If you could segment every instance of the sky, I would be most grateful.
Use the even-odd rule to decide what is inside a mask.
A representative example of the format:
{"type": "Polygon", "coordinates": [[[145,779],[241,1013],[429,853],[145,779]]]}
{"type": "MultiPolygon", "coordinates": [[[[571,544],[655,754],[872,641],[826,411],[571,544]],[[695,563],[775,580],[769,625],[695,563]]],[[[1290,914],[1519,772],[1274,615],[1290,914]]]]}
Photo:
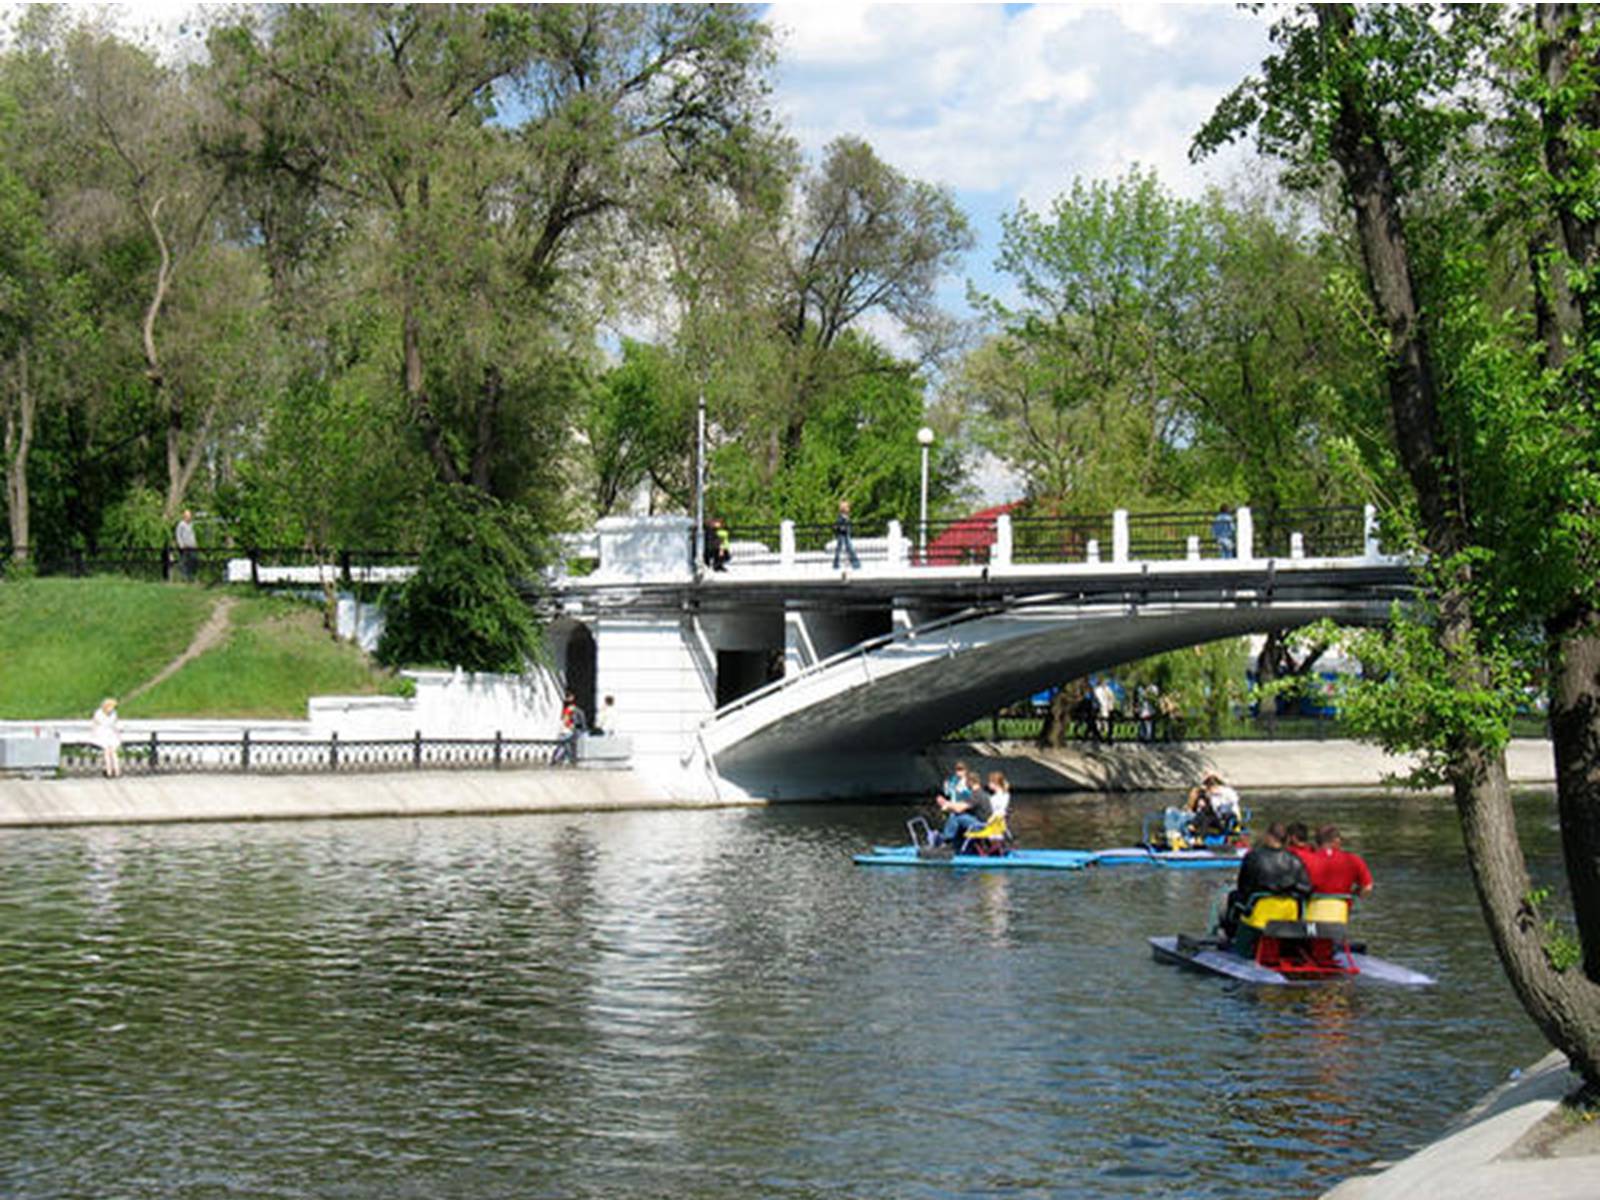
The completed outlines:
{"type": "Polygon", "coordinates": [[[887,163],[909,176],[948,186],[971,221],[978,240],[961,280],[947,280],[942,293],[948,306],[963,309],[967,279],[989,292],[1006,290],[992,272],[1002,216],[1022,203],[1042,211],[1076,179],[1114,178],[1136,165],[1155,169],[1168,187],[1188,197],[1245,169],[1245,150],[1227,151],[1197,166],[1188,162],[1189,140],[1222,97],[1259,66],[1268,51],[1267,20],[1227,4],[866,4],[778,3],[766,7],[766,18],[778,33],[777,109],[813,163],[830,140],[846,133],[863,137],[887,163]]]}

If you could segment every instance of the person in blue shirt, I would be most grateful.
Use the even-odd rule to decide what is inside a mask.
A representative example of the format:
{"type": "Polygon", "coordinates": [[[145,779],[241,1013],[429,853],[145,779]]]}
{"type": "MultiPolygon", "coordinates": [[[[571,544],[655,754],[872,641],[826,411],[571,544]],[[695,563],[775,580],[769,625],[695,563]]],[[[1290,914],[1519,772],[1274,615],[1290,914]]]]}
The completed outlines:
{"type": "Polygon", "coordinates": [[[1230,506],[1224,503],[1219,509],[1212,523],[1211,530],[1220,558],[1229,559],[1234,558],[1236,553],[1236,527],[1234,514],[1230,506]]]}

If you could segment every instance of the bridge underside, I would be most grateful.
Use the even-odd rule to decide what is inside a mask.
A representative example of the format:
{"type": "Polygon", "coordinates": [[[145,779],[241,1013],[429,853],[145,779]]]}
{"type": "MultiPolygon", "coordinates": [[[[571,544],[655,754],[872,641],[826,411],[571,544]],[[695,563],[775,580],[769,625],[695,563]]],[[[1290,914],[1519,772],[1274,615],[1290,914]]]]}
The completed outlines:
{"type": "Polygon", "coordinates": [[[718,719],[704,739],[719,775],[752,794],[823,797],[879,794],[922,786],[919,772],[907,773],[911,761],[941,736],[1023,696],[1138,658],[1225,638],[1294,628],[1327,616],[1348,624],[1377,624],[1387,618],[1387,606],[1371,602],[1320,603],[1144,609],[1131,613],[1125,608],[1015,611],[978,618],[838,663],[800,687],[784,689],[718,719]]]}

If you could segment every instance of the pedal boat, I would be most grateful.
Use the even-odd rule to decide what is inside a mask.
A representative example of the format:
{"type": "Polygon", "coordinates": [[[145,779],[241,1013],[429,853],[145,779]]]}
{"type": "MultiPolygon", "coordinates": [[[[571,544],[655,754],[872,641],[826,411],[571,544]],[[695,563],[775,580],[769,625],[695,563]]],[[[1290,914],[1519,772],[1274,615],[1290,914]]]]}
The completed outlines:
{"type": "Polygon", "coordinates": [[[1139,844],[1131,846],[1103,849],[1096,852],[1095,864],[1104,866],[1150,865],[1171,869],[1236,869],[1249,847],[1247,829],[1242,827],[1223,833],[1200,835],[1181,832],[1168,833],[1162,828],[1164,821],[1162,813],[1144,817],[1139,844]]]}
{"type": "Polygon", "coordinates": [[[1257,984],[1272,985],[1314,984],[1343,979],[1364,979],[1406,986],[1429,986],[1436,982],[1432,977],[1366,953],[1364,944],[1348,940],[1352,896],[1314,895],[1303,901],[1293,896],[1255,895],[1231,942],[1218,937],[1149,937],[1154,959],[1257,984]]]}
{"type": "Polygon", "coordinates": [[[1091,851],[1017,848],[1003,817],[993,818],[983,827],[969,831],[956,846],[935,846],[932,830],[920,815],[907,822],[909,840],[906,844],[874,846],[870,852],[853,855],[853,862],[859,865],[995,870],[1080,870],[1094,862],[1095,853],[1091,851]]]}

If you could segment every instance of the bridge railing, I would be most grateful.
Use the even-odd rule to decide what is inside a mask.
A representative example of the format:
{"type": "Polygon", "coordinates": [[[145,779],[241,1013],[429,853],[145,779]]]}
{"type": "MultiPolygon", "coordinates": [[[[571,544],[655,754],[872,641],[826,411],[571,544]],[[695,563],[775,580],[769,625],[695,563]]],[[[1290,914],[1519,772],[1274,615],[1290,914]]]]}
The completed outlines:
{"type": "Polygon", "coordinates": [[[1109,560],[1112,556],[1114,519],[1110,513],[1102,516],[1078,515],[1009,517],[1013,540],[1012,561],[1020,563],[1083,563],[1109,560]]]}
{"type": "Polygon", "coordinates": [[[986,565],[993,561],[993,552],[1001,526],[996,515],[928,521],[925,532],[919,524],[909,529],[913,543],[908,557],[911,564],[938,567],[986,565]]]}
{"type": "Polygon", "coordinates": [[[1299,550],[1305,557],[1358,557],[1367,551],[1369,535],[1376,537],[1376,530],[1369,528],[1367,510],[1358,505],[1315,508],[1310,507],[1260,511],[1254,514],[1255,555],[1259,557],[1290,557],[1296,549],[1295,535],[1299,534],[1299,550]]]}

